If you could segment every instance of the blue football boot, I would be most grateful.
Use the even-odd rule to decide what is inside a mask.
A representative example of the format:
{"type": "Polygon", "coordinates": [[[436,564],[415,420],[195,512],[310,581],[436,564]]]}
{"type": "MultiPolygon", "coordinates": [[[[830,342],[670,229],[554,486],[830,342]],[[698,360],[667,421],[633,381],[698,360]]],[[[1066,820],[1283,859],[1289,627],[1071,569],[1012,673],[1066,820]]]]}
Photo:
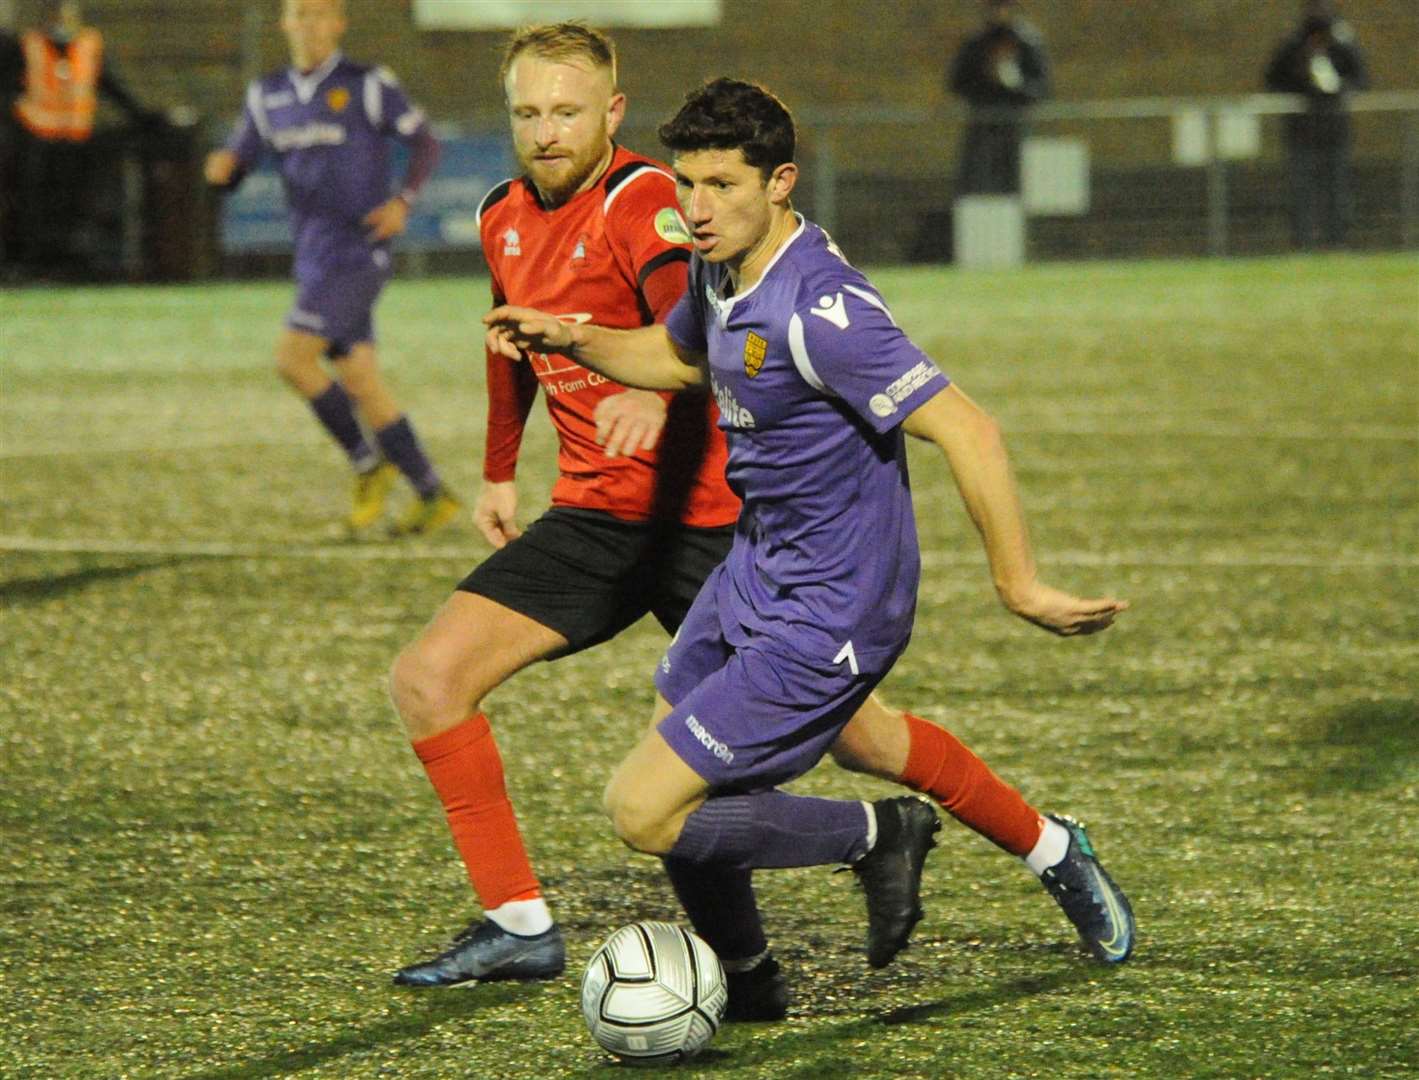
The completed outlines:
{"type": "Polygon", "coordinates": [[[480,981],[547,979],[561,975],[565,967],[565,949],[562,934],[556,925],[539,935],[523,936],[506,931],[490,920],[482,920],[471,924],[456,936],[451,947],[431,960],[400,969],[392,978],[396,985],[423,988],[443,988],[460,986],[480,981]]]}
{"type": "Polygon", "coordinates": [[[1054,866],[1045,870],[1039,879],[1077,929],[1084,945],[1095,958],[1104,963],[1117,964],[1128,959],[1134,947],[1135,923],[1128,899],[1100,865],[1082,824],[1066,815],[1048,814],[1050,819],[1065,827],[1071,836],[1065,857],[1054,866]]]}

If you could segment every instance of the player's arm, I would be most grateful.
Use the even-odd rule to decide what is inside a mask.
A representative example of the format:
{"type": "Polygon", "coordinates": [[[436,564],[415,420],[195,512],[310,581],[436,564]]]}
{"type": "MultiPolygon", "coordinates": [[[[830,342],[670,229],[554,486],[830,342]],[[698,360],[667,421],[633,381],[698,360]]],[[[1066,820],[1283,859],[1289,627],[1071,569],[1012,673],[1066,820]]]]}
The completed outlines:
{"type": "Polygon", "coordinates": [[[441,146],[432,133],[422,110],[410,102],[392,73],[382,67],[369,73],[366,78],[374,92],[365,94],[366,100],[378,100],[378,115],[369,117],[378,130],[402,143],[408,151],[409,159],[400,190],[365,216],[363,222],[369,230],[370,240],[377,242],[402,234],[406,229],[411,208],[418,194],[435,170],[441,156],[441,146]]]}
{"type": "Polygon", "coordinates": [[[488,341],[505,357],[522,360],[528,352],[554,353],[563,355],[626,386],[649,390],[678,390],[705,385],[705,356],[688,350],[673,339],[664,325],[659,324],[624,330],[586,324],[576,325],[562,322],[554,316],[529,308],[503,305],[491,310],[483,319],[490,332],[488,341]]]}
{"type": "Polygon", "coordinates": [[[1113,598],[1083,599],[1039,582],[1018,491],[998,423],[953,384],[912,411],[902,426],[912,436],[935,443],[945,455],[964,504],[982,538],[995,587],[1003,603],[1016,615],[1058,635],[1086,634],[1104,630],[1128,604],[1113,598]]]}
{"type": "MultiPolygon", "coordinates": [[[[488,404],[482,484],[474,504],[473,515],[476,526],[494,548],[501,548],[521,534],[516,518],[518,502],[515,475],[522,437],[537,391],[537,378],[527,365],[514,363],[496,351],[489,341],[486,358],[486,385],[488,404]]],[[[502,299],[495,280],[493,298],[496,305],[502,299]]]]}
{"type": "Polygon", "coordinates": [[[204,177],[208,184],[223,190],[235,190],[244,178],[259,162],[266,148],[264,112],[259,84],[253,83],[248,89],[246,102],[241,119],[226,146],[210,152],[204,162],[204,177]]]}

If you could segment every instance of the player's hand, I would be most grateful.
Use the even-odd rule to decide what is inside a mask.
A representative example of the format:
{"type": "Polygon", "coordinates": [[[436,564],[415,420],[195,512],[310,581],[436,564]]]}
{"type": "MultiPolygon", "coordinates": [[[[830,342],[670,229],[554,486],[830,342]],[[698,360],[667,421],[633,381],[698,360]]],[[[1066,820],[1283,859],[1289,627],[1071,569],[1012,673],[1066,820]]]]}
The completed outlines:
{"type": "Polygon", "coordinates": [[[483,321],[488,328],[486,342],[489,349],[513,360],[522,360],[527,352],[562,353],[573,347],[572,327],[553,316],[531,308],[502,305],[485,314],[483,321]]]}
{"type": "Polygon", "coordinates": [[[237,157],[233,151],[225,149],[218,149],[208,154],[204,162],[204,177],[208,184],[218,187],[224,187],[230,184],[237,167],[237,157]]]}
{"type": "Polygon", "coordinates": [[[640,390],[629,390],[602,398],[594,410],[597,442],[604,446],[606,456],[611,457],[654,449],[666,421],[667,407],[664,399],[657,393],[640,390]]]}
{"type": "Polygon", "coordinates": [[[1129,602],[1112,598],[1080,598],[1038,582],[1032,582],[1029,586],[1001,595],[1007,607],[1016,615],[1046,630],[1061,636],[1072,636],[1096,633],[1109,627],[1120,613],[1128,609],[1129,602]]]}
{"type": "Polygon", "coordinates": [[[363,223],[369,230],[369,239],[374,242],[386,240],[403,233],[407,225],[409,213],[409,205],[402,197],[396,196],[370,211],[363,219],[363,223]]]}
{"type": "Polygon", "coordinates": [[[474,520],[479,530],[494,548],[500,549],[522,534],[516,522],[517,496],[515,481],[502,482],[485,482],[479,492],[473,511],[474,520]]]}

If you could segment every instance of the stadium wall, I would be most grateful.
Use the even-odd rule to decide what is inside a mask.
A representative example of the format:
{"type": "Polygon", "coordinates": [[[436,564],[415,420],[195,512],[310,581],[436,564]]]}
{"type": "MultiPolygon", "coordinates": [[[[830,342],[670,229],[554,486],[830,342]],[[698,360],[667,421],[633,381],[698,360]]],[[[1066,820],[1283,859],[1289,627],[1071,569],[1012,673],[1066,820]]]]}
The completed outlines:
{"type": "MultiPolygon", "coordinates": [[[[796,108],[829,105],[949,105],[942,73],[957,43],[979,25],[981,5],[975,0],[758,0],[724,0],[725,19],[718,28],[616,31],[622,55],[622,80],[635,112],[650,120],[672,111],[686,89],[704,79],[725,73],[762,80],[796,108]]],[[[1259,90],[1262,67],[1275,43],[1295,23],[1300,5],[1292,0],[1193,0],[1185,4],[1118,0],[1025,0],[1021,9],[1044,33],[1053,60],[1057,98],[1068,100],[1163,95],[1235,94],[1259,90]]],[[[238,106],[244,81],[243,56],[255,53],[260,70],[284,63],[285,48],[276,23],[279,0],[88,0],[84,9],[105,32],[118,69],[144,98],[162,106],[189,105],[205,116],[228,118],[238,106]]],[[[407,0],[348,0],[351,22],[346,51],[357,58],[378,59],[392,67],[435,117],[450,122],[501,107],[495,76],[502,34],[416,30],[407,0]]],[[[1356,29],[1378,89],[1414,88],[1419,81],[1419,5],[1412,0],[1350,0],[1339,5],[1356,29]]],[[[21,0],[21,22],[35,18],[36,0],[21,0]]],[[[891,154],[899,162],[936,149],[918,146],[908,155],[891,154]]]]}
{"type": "MultiPolygon", "coordinates": [[[[623,142],[655,154],[654,125],[673,111],[685,90],[719,73],[758,78],[784,97],[804,120],[802,208],[827,221],[823,200],[832,197],[834,231],[855,258],[865,261],[932,260],[949,255],[943,209],[950,201],[962,113],[943,86],[945,69],[957,44],[981,23],[978,0],[816,0],[724,0],[721,26],[672,30],[618,29],[622,84],[631,101],[623,142]],[[870,117],[873,110],[917,113],[916,121],[870,117]]],[[[1165,96],[1245,95],[1259,90],[1262,69],[1274,45],[1298,20],[1299,0],[1194,0],[1185,4],[1115,0],[1023,0],[1022,9],[1046,37],[1053,63],[1056,101],[1070,102],[1165,96]]],[[[190,110],[199,120],[197,143],[223,139],[250,77],[286,62],[277,0],[87,0],[85,13],[104,30],[116,71],[146,104],[190,110]]],[[[1083,137],[1088,143],[1100,197],[1088,218],[1047,222],[1031,231],[1032,256],[1191,254],[1207,251],[1206,176],[1170,167],[1167,123],[1057,125],[1045,134],[1083,137]]],[[[417,30],[407,0],[347,0],[351,21],[347,53],[391,66],[437,122],[475,129],[502,129],[500,89],[495,78],[504,33],[417,30]]],[[[1413,207],[1402,221],[1395,204],[1406,137],[1414,143],[1417,117],[1357,121],[1357,246],[1394,247],[1414,240],[1413,207]]],[[[1340,6],[1357,30],[1377,90],[1419,89],[1419,5],[1412,0],[1349,0],[1340,6]]],[[[1285,248],[1284,164],[1276,121],[1263,125],[1263,154],[1236,177],[1234,206],[1253,209],[1229,250],[1261,251],[1285,248]]],[[[204,240],[202,265],[184,265],[169,276],[203,273],[218,261],[214,244],[204,240]]],[[[442,260],[435,254],[428,269],[473,267],[466,259],[442,260]]],[[[20,0],[21,25],[37,17],[36,0],[20,0]]],[[[199,233],[210,235],[213,206],[204,207],[199,233]]],[[[227,258],[226,269],[252,269],[227,258]]]]}

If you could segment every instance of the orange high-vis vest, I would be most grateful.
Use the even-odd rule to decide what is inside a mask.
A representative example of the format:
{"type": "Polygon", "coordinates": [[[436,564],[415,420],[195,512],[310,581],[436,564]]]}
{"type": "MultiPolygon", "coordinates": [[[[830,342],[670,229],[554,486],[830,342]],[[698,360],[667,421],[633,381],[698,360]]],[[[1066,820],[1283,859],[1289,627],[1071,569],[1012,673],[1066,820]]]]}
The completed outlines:
{"type": "Polygon", "coordinates": [[[15,116],[35,137],[50,140],[86,141],[92,133],[97,105],[97,88],[102,62],[102,37],[97,29],[84,28],[61,50],[40,31],[32,30],[23,35],[22,44],[26,64],[24,92],[15,105],[15,116]]]}

